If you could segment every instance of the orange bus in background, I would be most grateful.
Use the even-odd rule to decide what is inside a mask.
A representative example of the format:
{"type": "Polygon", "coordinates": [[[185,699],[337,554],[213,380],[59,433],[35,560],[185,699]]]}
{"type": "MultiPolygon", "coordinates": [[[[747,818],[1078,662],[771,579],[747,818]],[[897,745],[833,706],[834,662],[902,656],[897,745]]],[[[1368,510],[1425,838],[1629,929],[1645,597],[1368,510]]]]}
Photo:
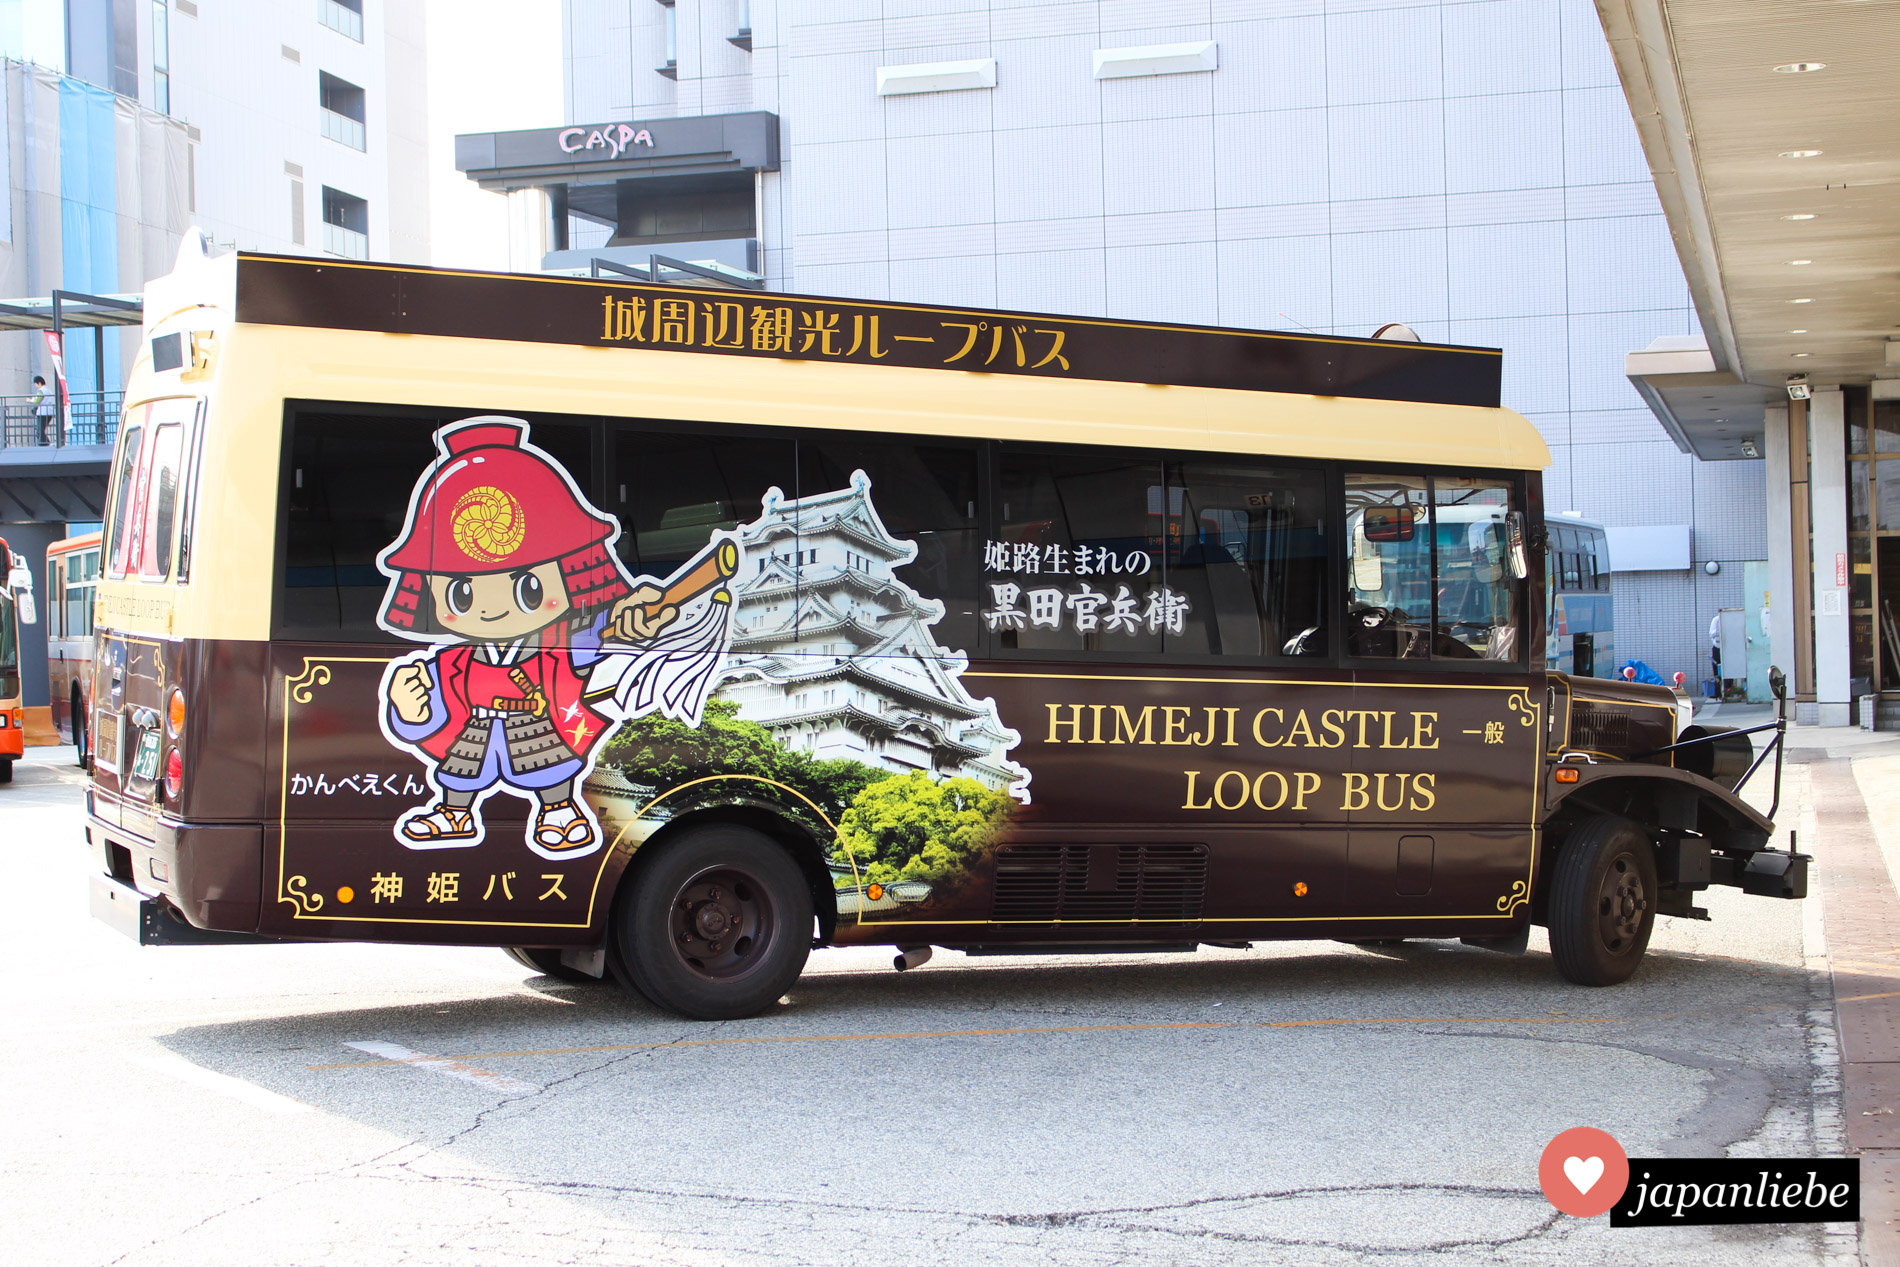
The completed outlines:
{"type": "Polygon", "coordinates": [[[17,560],[4,538],[0,538],[0,783],[11,782],[13,762],[24,755],[24,715],[19,658],[19,627],[22,601],[31,605],[31,584],[22,560],[17,560]]]}
{"type": "Polygon", "coordinates": [[[97,530],[58,541],[48,548],[46,564],[47,647],[51,716],[62,741],[75,744],[78,764],[84,768],[90,749],[94,601],[100,570],[101,532],[97,530]]]}

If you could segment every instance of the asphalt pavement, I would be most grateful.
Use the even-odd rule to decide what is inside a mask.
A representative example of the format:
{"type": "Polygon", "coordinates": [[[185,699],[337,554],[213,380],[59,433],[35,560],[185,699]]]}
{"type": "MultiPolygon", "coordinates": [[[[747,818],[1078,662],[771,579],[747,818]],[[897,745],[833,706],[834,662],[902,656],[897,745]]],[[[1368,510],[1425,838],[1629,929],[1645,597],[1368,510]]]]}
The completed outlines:
{"type": "MultiPolygon", "coordinates": [[[[1181,955],[976,960],[943,950],[924,968],[898,975],[886,950],[821,951],[779,1008],[742,1023],[687,1023],[603,986],[571,986],[531,974],[497,951],[349,944],[140,949],[87,917],[79,783],[67,749],[38,749],[0,796],[0,840],[15,897],[0,936],[0,993],[12,1038],[0,1054],[8,1110],[0,1139],[0,1210],[10,1262],[77,1264],[862,1264],[1854,1262],[1854,1229],[1814,1225],[1622,1230],[1558,1214],[1538,1191],[1537,1160],[1547,1140],[1572,1125],[1607,1129],[1631,1156],[1815,1156],[1842,1152],[1840,1086],[1819,906],[1710,892],[1711,923],[1660,920],[1645,967],[1624,987],[1584,990],[1558,978],[1540,929],[1521,958],[1439,941],[1375,950],[1306,941],[1181,955]]],[[[1784,822],[1800,822],[1808,769],[1791,765],[1784,822]]]]}

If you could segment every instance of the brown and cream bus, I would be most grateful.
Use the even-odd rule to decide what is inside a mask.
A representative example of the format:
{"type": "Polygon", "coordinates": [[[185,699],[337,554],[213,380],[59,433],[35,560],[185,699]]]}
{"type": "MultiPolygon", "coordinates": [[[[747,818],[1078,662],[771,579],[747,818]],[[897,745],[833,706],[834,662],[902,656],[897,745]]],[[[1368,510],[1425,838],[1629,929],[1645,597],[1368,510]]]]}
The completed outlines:
{"type": "Polygon", "coordinates": [[[151,941],[247,937],[498,945],[547,973],[612,979],[690,1017],[745,1016],[783,995],[815,945],[890,944],[911,964],[937,946],[998,953],[1231,945],[1262,938],[1463,938],[1510,950],[1546,924],[1559,971],[1580,984],[1616,983],[1637,967],[1656,914],[1691,916],[1709,884],[1800,898],[1806,859],[1768,848],[1773,824],[1734,794],[1751,752],[1745,735],[1681,734],[1669,692],[1545,671],[1539,434],[1499,402],[1499,354],[1491,350],[754,293],[206,253],[196,239],[146,298],[150,324],[126,397],[98,586],[90,838],[98,866],[94,908],[151,941]]]}
{"type": "Polygon", "coordinates": [[[48,547],[46,557],[47,597],[47,651],[50,709],[54,726],[62,741],[74,744],[79,765],[87,765],[92,674],[94,604],[100,566],[102,532],[92,531],[57,541],[48,547]]]}

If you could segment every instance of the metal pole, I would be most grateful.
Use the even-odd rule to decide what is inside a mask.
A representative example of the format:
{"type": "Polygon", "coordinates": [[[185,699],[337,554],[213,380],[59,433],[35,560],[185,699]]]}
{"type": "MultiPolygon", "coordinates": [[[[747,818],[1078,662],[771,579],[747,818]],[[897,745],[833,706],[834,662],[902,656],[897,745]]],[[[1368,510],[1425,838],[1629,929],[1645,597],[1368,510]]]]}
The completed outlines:
{"type": "Polygon", "coordinates": [[[104,363],[104,324],[95,325],[95,355],[96,375],[95,418],[92,430],[93,441],[97,443],[103,417],[105,392],[104,363]]]}
{"type": "Polygon", "coordinates": [[[59,363],[54,366],[55,370],[54,384],[56,408],[54,427],[54,442],[56,447],[63,447],[63,425],[68,405],[65,388],[65,376],[61,369],[65,361],[65,350],[63,336],[63,314],[61,293],[57,289],[52,294],[53,327],[56,337],[55,342],[59,350],[59,363]]]}

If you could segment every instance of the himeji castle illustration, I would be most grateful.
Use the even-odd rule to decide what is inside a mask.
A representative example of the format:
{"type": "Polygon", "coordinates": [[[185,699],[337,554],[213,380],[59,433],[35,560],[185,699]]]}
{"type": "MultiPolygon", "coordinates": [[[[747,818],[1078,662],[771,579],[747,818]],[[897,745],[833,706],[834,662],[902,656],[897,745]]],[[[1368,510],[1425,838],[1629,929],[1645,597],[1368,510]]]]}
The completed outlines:
{"type": "Polygon", "coordinates": [[[931,629],[946,609],[895,578],[892,570],[915,559],[918,546],[890,536],[872,504],[870,478],[859,470],[844,489],[789,501],[776,489],[766,496],[760,518],[740,529],[743,553],[735,595],[735,633],[719,695],[740,705],[740,716],[766,727],[779,741],[822,758],[846,757],[901,773],[919,769],[940,777],[964,777],[1024,794],[1029,772],[1006,757],[1020,737],[1001,724],[993,702],[975,700],[959,681],[968,656],[937,644],[931,629]]]}

